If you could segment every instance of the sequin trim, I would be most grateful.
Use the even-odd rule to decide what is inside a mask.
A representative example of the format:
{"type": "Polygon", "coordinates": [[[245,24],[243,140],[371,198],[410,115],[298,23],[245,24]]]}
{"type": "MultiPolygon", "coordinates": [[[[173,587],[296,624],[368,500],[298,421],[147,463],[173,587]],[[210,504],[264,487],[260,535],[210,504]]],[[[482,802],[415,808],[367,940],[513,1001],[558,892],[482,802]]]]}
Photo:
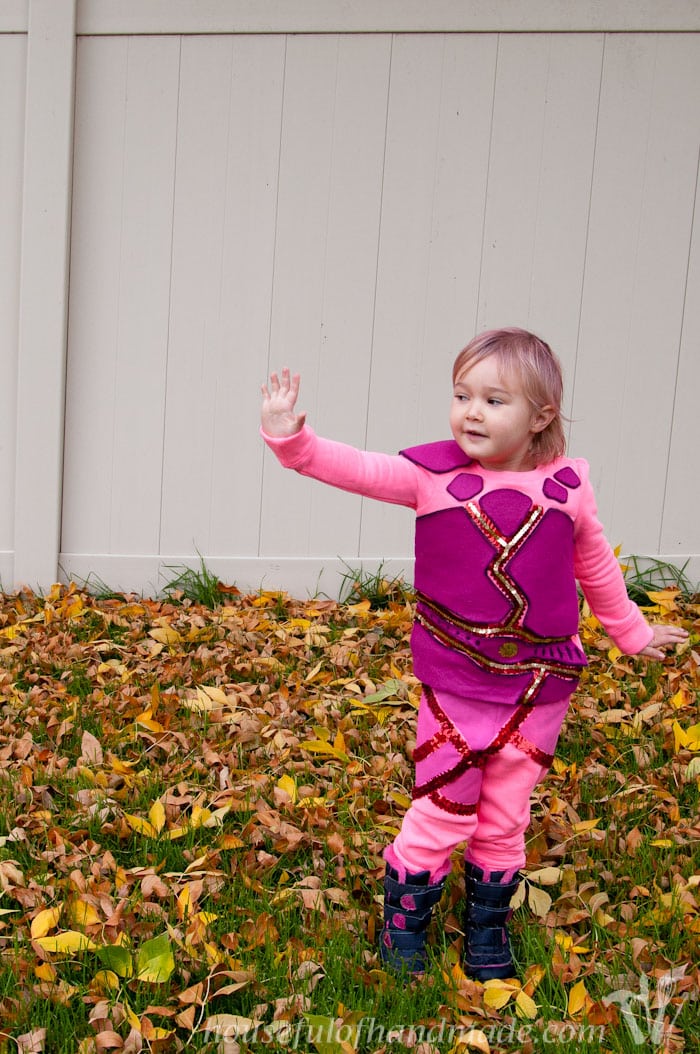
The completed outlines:
{"type": "Polygon", "coordinates": [[[439,725],[438,731],[428,740],[414,750],[413,759],[417,762],[423,760],[445,743],[450,742],[460,754],[460,760],[445,771],[434,776],[427,782],[414,788],[412,796],[414,800],[427,796],[439,808],[456,815],[471,815],[476,809],[476,803],[460,803],[446,797],[442,791],[471,768],[483,768],[489,759],[509,743],[544,767],[549,768],[554,756],[548,754],[522,735],[519,727],[531,711],[531,705],[523,704],[518,706],[490,744],[481,750],[472,750],[463,736],[454,726],[443,710],[433,690],[425,684],[423,690],[426,703],[439,725]]]}
{"type": "Polygon", "coordinates": [[[445,771],[437,774],[425,783],[415,787],[413,793],[414,798],[423,797],[448,785],[471,768],[483,768],[489,758],[500,750],[511,738],[530,711],[530,704],[524,703],[517,706],[509,719],[502,727],[492,742],[483,750],[472,750],[462,735],[454,726],[442,709],[434,692],[428,685],[423,688],[427,705],[440,727],[435,735],[415,749],[413,755],[414,762],[422,761],[447,741],[456,749],[461,759],[445,771]]]}
{"type": "Polygon", "coordinates": [[[524,737],[519,730],[515,730],[510,742],[514,746],[540,765],[549,769],[554,759],[554,755],[546,753],[529,740],[524,737]]]}
{"type": "Polygon", "coordinates": [[[472,803],[462,804],[447,798],[438,791],[434,791],[429,795],[431,802],[439,808],[449,813],[462,816],[473,815],[477,810],[477,803],[472,803]]]}
{"type": "Polygon", "coordinates": [[[545,675],[551,673],[567,679],[578,679],[582,666],[566,663],[546,657],[534,658],[507,663],[488,658],[476,649],[464,642],[459,640],[438,626],[422,611],[417,611],[415,618],[428,632],[442,643],[469,657],[479,666],[494,672],[510,675],[532,673],[545,675]]]}
{"type": "Polygon", "coordinates": [[[565,643],[571,640],[570,636],[545,637],[535,634],[521,626],[510,626],[505,623],[487,624],[471,622],[459,616],[423,592],[416,590],[416,599],[425,607],[446,621],[461,629],[480,637],[489,638],[508,636],[536,644],[547,644],[565,643]]]}
{"type": "Polygon", "coordinates": [[[543,507],[534,504],[528,516],[512,536],[508,537],[500,533],[494,523],[476,502],[470,501],[464,506],[470,519],[496,550],[496,554],[487,569],[487,573],[495,585],[511,602],[514,606],[512,613],[501,625],[502,630],[521,626],[530,602],[513,580],[504,570],[504,564],[511,559],[528,539],[544,515],[543,507]]]}

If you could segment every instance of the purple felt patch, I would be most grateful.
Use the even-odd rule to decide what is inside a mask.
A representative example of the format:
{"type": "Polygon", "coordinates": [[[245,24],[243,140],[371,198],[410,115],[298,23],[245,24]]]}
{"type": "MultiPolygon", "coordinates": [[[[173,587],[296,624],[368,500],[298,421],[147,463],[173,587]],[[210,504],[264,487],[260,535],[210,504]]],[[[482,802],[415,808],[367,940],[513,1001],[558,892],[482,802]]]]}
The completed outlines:
{"type": "Polygon", "coordinates": [[[451,482],[446,489],[449,494],[459,501],[467,501],[482,491],[484,486],[483,479],[478,475],[471,473],[460,473],[451,482]]]}
{"type": "Polygon", "coordinates": [[[508,489],[489,492],[480,502],[481,508],[505,537],[511,537],[518,529],[531,511],[532,503],[529,497],[517,491],[508,489]]]}
{"type": "Polygon", "coordinates": [[[562,504],[566,503],[568,496],[568,492],[566,488],[551,478],[546,478],[543,485],[543,492],[546,497],[562,504]]]}
{"type": "Polygon", "coordinates": [[[507,564],[507,570],[529,601],[528,611],[524,621],[525,628],[542,637],[575,635],[578,627],[578,601],[575,580],[572,574],[573,556],[573,522],[566,513],[557,509],[549,509],[529,539],[507,564]]]}
{"type": "Polygon", "coordinates": [[[474,621],[489,624],[499,623],[509,614],[512,605],[486,574],[486,570],[496,555],[496,549],[473,523],[462,506],[418,517],[416,521],[415,552],[415,587],[462,618],[468,616],[474,621]]]}
{"type": "Polygon", "coordinates": [[[570,466],[566,466],[555,473],[554,474],[554,479],[558,481],[566,487],[570,489],[577,489],[581,484],[581,480],[575,471],[570,466]]]}
{"type": "Polygon", "coordinates": [[[404,449],[398,453],[422,467],[438,473],[447,472],[471,464],[472,460],[465,454],[454,440],[445,440],[404,449]]]}

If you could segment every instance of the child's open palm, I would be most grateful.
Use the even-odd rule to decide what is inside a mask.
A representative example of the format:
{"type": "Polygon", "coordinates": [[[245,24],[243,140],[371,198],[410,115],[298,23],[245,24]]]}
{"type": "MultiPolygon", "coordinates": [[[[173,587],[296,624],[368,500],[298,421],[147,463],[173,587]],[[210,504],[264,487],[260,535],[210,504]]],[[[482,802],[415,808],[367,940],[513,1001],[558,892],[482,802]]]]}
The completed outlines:
{"type": "Polygon", "coordinates": [[[295,409],[300,383],[300,374],[290,375],[289,368],[283,368],[280,378],[274,371],[270,377],[270,383],[261,385],[263,397],[261,412],[261,423],[263,431],[268,435],[276,437],[291,436],[300,431],[304,424],[306,416],[305,412],[297,413],[295,409]]]}

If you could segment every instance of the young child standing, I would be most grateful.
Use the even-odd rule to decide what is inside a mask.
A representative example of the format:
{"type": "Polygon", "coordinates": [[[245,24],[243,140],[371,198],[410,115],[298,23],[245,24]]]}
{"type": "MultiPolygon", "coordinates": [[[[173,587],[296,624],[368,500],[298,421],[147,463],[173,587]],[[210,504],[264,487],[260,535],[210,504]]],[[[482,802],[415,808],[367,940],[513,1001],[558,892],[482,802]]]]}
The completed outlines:
{"type": "Polygon", "coordinates": [[[466,907],[464,921],[464,962],[466,973],[479,980],[512,976],[514,970],[507,929],[511,901],[525,860],[525,833],[530,820],[530,794],[549,769],[568,704],[586,660],[578,635],[577,579],[592,610],[621,651],[663,659],[663,648],[685,639],[686,631],[674,625],[649,625],[627,595],[620,568],[599,522],[586,461],[567,458],[561,417],[562,379],[560,364],[547,344],[527,331],[512,328],[482,333],[461,350],[453,366],[452,439],[408,448],[396,456],[363,451],[316,436],[296,407],[300,380],[286,369],[262,386],[262,436],[284,466],[345,490],[411,508],[416,511],[415,560],[416,616],[411,642],[415,674],[424,685],[418,716],[414,798],[393,844],[386,849],[385,911],[379,951],[385,964],[417,974],[426,968],[426,928],[443,889],[453,850],[465,841],[466,907]]]}

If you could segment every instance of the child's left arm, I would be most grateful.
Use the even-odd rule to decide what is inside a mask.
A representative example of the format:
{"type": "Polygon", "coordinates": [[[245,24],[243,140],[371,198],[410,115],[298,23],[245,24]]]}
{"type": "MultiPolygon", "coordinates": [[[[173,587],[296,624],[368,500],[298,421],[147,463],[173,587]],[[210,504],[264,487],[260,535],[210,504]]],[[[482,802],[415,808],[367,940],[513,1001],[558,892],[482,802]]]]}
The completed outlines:
{"type": "Polygon", "coordinates": [[[638,654],[661,660],[665,657],[665,649],[687,640],[688,634],[683,627],[669,623],[649,624],[638,606],[629,598],[620,566],[598,518],[594,494],[588,479],[588,465],[579,459],[577,465],[583,482],[579,512],[575,525],[574,571],[592,610],[620,650],[628,654],[638,654]]]}

